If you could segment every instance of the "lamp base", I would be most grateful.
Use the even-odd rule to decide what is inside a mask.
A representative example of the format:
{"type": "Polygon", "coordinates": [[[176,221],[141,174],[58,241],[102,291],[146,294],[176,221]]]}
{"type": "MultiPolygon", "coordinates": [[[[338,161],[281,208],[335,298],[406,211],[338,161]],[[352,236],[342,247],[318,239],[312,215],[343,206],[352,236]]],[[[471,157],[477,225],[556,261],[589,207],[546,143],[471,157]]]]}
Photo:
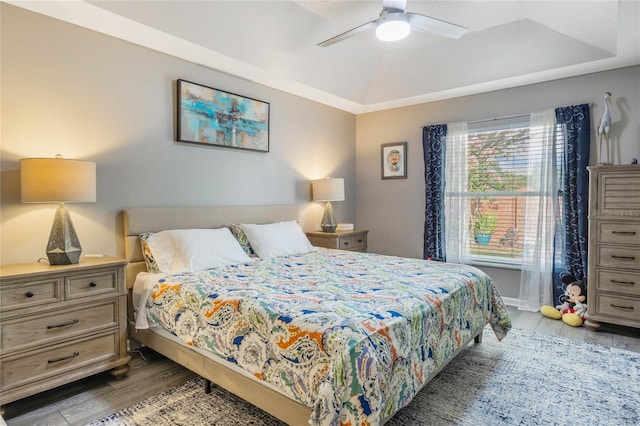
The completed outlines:
{"type": "Polygon", "coordinates": [[[322,230],[323,232],[332,233],[336,232],[337,229],[337,225],[321,225],[322,230]]]}
{"type": "Polygon", "coordinates": [[[331,203],[327,201],[324,212],[321,222],[321,227],[324,232],[335,232],[337,228],[337,224],[334,217],[333,210],[331,203]]]}
{"type": "Polygon", "coordinates": [[[70,216],[63,203],[59,203],[51,229],[46,252],[50,265],[62,265],[75,264],[79,262],[80,255],[82,251],[77,235],[70,216]]]}

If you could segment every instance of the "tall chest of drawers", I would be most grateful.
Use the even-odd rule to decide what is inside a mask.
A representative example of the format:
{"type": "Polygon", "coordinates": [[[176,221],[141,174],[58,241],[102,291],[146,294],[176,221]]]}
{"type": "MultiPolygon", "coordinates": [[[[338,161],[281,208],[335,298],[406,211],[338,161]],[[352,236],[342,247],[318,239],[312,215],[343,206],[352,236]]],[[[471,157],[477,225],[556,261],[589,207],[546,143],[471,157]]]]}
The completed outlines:
{"type": "Polygon", "coordinates": [[[81,259],[78,264],[59,266],[38,263],[2,266],[0,272],[0,380],[1,404],[5,404],[72,381],[109,369],[116,378],[124,377],[128,370],[126,306],[125,260],[105,257],[97,259],[81,259]]]}
{"type": "Polygon", "coordinates": [[[589,223],[588,284],[588,311],[585,322],[586,326],[593,330],[598,328],[601,322],[640,328],[640,166],[636,165],[626,166],[597,166],[589,167],[590,178],[589,223]]]}

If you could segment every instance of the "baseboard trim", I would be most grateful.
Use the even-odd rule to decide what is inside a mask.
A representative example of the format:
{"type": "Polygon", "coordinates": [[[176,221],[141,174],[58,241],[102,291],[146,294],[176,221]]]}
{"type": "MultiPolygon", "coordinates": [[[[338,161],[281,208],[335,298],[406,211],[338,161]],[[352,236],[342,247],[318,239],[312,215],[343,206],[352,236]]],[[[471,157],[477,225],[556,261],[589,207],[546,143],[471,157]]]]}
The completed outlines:
{"type": "Polygon", "coordinates": [[[515,298],[502,297],[503,300],[506,305],[511,306],[517,307],[519,304],[520,300],[515,298]]]}

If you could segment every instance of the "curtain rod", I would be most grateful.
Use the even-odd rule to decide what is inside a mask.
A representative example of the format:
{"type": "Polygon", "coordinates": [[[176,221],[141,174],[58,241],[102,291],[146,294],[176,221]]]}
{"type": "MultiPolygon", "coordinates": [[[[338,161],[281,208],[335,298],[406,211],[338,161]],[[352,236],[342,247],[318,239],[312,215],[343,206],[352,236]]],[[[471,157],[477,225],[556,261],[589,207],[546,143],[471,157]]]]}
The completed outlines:
{"type": "Polygon", "coordinates": [[[498,117],[494,118],[484,119],[469,121],[468,124],[472,124],[491,121],[501,120],[514,118],[518,118],[527,116],[531,115],[529,113],[526,113],[522,114],[518,114],[507,116],[498,117]]]}
{"type": "MultiPolygon", "coordinates": [[[[469,124],[473,124],[492,121],[523,117],[531,115],[529,113],[525,113],[523,114],[518,114],[493,118],[475,120],[466,122],[469,124]]],[[[422,129],[422,127],[430,125],[431,124],[425,124],[425,125],[421,127],[422,129]]],[[[441,124],[439,123],[431,123],[434,124],[441,124]]]]}

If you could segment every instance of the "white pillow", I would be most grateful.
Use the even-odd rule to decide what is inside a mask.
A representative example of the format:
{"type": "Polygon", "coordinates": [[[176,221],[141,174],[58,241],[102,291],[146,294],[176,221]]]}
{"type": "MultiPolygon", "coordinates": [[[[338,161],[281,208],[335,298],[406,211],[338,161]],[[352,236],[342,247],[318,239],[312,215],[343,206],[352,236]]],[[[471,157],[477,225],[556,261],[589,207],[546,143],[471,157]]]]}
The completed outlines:
{"type": "Polygon", "coordinates": [[[170,237],[169,231],[164,231],[151,234],[147,239],[147,244],[156,263],[158,270],[165,273],[169,273],[174,259],[175,253],[170,237]]]}
{"type": "Polygon", "coordinates": [[[227,228],[217,229],[192,229],[163,231],[152,235],[147,241],[159,268],[162,272],[171,273],[199,271],[216,267],[249,262],[253,261],[245,252],[227,228]],[[160,257],[155,257],[157,249],[160,257]]]}
{"type": "Polygon", "coordinates": [[[289,221],[261,225],[255,224],[240,224],[241,229],[243,230],[253,249],[260,258],[268,258],[300,254],[304,254],[316,250],[311,244],[296,221],[289,221]]]}

